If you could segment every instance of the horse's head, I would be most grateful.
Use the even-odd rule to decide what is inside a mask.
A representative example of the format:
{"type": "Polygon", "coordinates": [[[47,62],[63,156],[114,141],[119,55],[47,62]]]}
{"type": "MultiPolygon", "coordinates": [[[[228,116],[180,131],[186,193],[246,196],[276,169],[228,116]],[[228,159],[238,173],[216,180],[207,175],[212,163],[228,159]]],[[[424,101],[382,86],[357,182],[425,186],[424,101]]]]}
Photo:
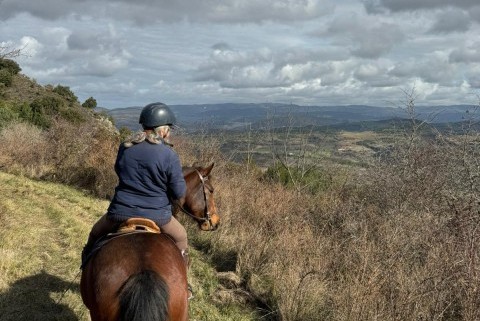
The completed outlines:
{"type": "Polygon", "coordinates": [[[180,209],[186,214],[195,219],[198,223],[201,230],[212,231],[218,227],[220,219],[217,213],[217,210],[214,198],[214,189],[209,178],[210,177],[210,173],[215,163],[213,163],[207,167],[184,167],[183,172],[187,187],[187,191],[184,204],[180,209]]]}

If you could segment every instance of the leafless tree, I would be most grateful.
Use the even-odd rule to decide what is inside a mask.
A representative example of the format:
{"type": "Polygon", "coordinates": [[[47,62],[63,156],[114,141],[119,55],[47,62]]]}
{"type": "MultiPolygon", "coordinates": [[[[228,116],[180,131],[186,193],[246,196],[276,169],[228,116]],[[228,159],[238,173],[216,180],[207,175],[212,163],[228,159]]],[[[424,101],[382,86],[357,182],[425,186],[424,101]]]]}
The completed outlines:
{"type": "Polygon", "coordinates": [[[21,55],[24,48],[16,48],[11,45],[12,44],[6,43],[0,43],[0,59],[4,59],[5,58],[9,59],[11,58],[15,58],[21,55]]]}

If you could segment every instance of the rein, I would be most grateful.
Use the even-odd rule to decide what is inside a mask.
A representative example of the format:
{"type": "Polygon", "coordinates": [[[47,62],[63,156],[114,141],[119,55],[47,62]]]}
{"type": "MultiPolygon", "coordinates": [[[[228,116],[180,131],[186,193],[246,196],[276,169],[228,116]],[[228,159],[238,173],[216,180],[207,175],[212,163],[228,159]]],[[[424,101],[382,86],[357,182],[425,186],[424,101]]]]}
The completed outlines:
{"type": "Polygon", "coordinates": [[[207,193],[205,192],[205,188],[207,188],[211,191],[208,187],[206,187],[205,181],[208,180],[208,177],[203,177],[200,172],[196,169],[195,170],[195,171],[198,175],[202,184],[202,188],[204,199],[205,206],[204,209],[204,217],[198,217],[194,215],[185,209],[184,207],[177,203],[178,208],[185,214],[199,222],[208,222],[212,227],[213,225],[211,221],[211,215],[208,208],[208,204],[207,193]]]}
{"type": "MultiPolygon", "coordinates": [[[[61,294],[61,295],[55,302],[56,305],[60,305],[63,300],[66,293],[66,292],[71,289],[66,288],[61,294]]],[[[75,276],[71,282],[73,284],[80,275],[82,271],[81,269],[75,276]]]]}

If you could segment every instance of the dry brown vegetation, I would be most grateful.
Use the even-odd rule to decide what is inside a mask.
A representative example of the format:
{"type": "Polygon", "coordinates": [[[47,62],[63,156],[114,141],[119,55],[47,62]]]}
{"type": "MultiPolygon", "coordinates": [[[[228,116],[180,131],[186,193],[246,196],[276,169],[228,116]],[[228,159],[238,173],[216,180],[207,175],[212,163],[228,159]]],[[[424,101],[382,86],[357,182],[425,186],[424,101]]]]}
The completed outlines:
{"type": "Polygon", "coordinates": [[[234,262],[229,264],[241,275],[246,288],[260,298],[274,318],[282,320],[478,320],[480,316],[479,276],[480,170],[479,156],[480,138],[478,132],[465,132],[464,136],[439,136],[427,141],[411,132],[398,139],[396,147],[389,155],[378,159],[367,169],[350,171],[331,165],[327,170],[334,176],[328,190],[311,195],[259,180],[255,174],[247,175],[245,168],[226,164],[217,180],[224,219],[222,229],[211,238],[212,251],[219,260],[233,257],[234,262]]]}
{"type": "MultiPolygon", "coordinates": [[[[462,135],[438,134],[425,140],[413,125],[410,130],[396,136],[394,148],[376,158],[365,168],[340,166],[334,163],[321,164],[322,170],[330,174],[328,183],[322,190],[312,193],[266,180],[262,172],[251,165],[230,162],[219,148],[222,137],[202,136],[177,137],[174,142],[184,164],[215,162],[214,181],[216,197],[222,218],[221,228],[214,233],[199,233],[186,220],[194,246],[207,252],[219,272],[234,272],[239,278],[239,282],[226,282],[224,291],[235,295],[224,296],[223,300],[242,300],[258,306],[264,319],[293,321],[328,320],[480,320],[480,228],[480,134],[467,127],[462,135]]],[[[43,132],[30,125],[15,123],[1,129],[0,169],[43,179],[51,179],[87,189],[102,197],[110,196],[116,183],[113,167],[118,139],[87,123],[72,129],[70,124],[59,121],[43,132]]]]}
{"type": "Polygon", "coordinates": [[[1,144],[0,149],[0,169],[30,177],[63,183],[87,190],[100,197],[107,197],[112,194],[112,188],[116,183],[116,178],[112,170],[116,155],[116,149],[119,143],[119,137],[114,133],[108,131],[106,127],[90,123],[82,123],[74,126],[70,123],[60,119],[54,121],[48,130],[42,130],[31,124],[13,122],[1,130],[0,135],[1,144]]]}

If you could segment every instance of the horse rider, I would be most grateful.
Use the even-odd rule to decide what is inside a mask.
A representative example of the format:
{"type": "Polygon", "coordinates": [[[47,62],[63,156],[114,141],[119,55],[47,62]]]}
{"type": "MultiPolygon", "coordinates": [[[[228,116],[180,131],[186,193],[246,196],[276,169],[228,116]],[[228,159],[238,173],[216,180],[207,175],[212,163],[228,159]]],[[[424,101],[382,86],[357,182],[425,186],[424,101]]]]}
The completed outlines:
{"type": "Polygon", "coordinates": [[[119,148],[115,165],[115,170],[119,180],[115,193],[106,213],[94,224],[82,253],[82,267],[83,267],[96,241],[101,237],[116,230],[120,224],[130,218],[139,217],[150,219],[157,224],[162,232],[171,236],[180,250],[188,269],[188,247],[187,234],[185,229],[172,214],[172,202],[183,204],[186,191],[186,185],[179,157],[167,140],[176,123],[175,115],[168,106],[159,102],[146,105],[142,110],[138,121],[144,129],[129,137],[119,148]]]}

